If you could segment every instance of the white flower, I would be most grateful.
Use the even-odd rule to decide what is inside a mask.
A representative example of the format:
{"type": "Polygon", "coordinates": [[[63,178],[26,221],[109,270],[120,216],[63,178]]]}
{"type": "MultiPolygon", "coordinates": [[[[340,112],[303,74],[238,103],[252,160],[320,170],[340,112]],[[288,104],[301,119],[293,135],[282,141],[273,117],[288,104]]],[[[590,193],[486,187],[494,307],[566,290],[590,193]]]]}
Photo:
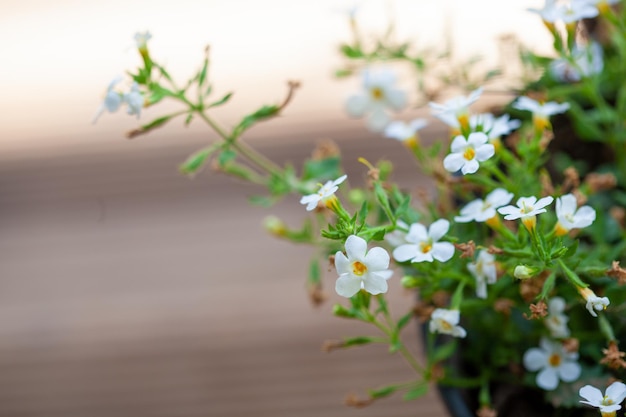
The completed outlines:
{"type": "Polygon", "coordinates": [[[601,73],[603,69],[603,55],[602,48],[598,42],[592,42],[586,47],[582,47],[578,45],[574,46],[571,53],[571,59],[557,59],[551,62],[549,69],[551,74],[557,81],[568,82],[576,82],[581,80],[581,78],[601,73]]]}
{"type": "Polygon", "coordinates": [[[467,268],[474,277],[476,281],[476,293],[477,297],[485,299],[487,296],[487,284],[494,284],[497,279],[497,273],[495,260],[495,256],[484,250],[480,250],[476,260],[474,263],[468,263],[467,268]]]}
{"type": "Polygon", "coordinates": [[[390,122],[390,118],[387,113],[386,109],[390,108],[396,111],[400,111],[405,107],[407,99],[405,91],[394,88],[395,76],[390,70],[379,70],[377,73],[369,70],[363,70],[363,87],[366,93],[360,93],[350,96],[346,103],[346,109],[349,114],[354,117],[361,117],[368,113],[367,124],[369,129],[378,132],[382,131],[390,122]]]}
{"type": "Polygon", "coordinates": [[[598,9],[587,0],[573,0],[566,2],[558,2],[555,0],[546,0],[546,2],[543,9],[527,9],[530,11],[538,13],[542,18],[546,22],[553,24],[558,21],[562,21],[566,24],[570,24],[585,18],[591,18],[598,15],[598,9]]]}
{"type": "Polygon", "coordinates": [[[546,212],[545,207],[552,203],[554,199],[550,196],[539,199],[533,196],[529,197],[521,197],[516,201],[516,206],[510,205],[496,209],[498,212],[503,215],[505,220],[510,220],[523,219],[533,217],[538,214],[546,212]]]}
{"type": "Polygon", "coordinates": [[[554,390],[558,385],[560,380],[567,382],[574,382],[580,375],[581,371],[581,367],[576,361],[579,355],[575,352],[569,352],[564,349],[562,344],[542,337],[539,348],[532,348],[525,352],[523,359],[523,363],[526,369],[532,372],[540,371],[536,377],[536,382],[539,387],[545,390],[554,390]]]}
{"type": "Polygon", "coordinates": [[[596,311],[601,311],[605,310],[610,303],[610,300],[606,297],[598,297],[591,289],[587,288],[579,288],[578,291],[582,295],[586,302],[586,308],[592,316],[597,317],[596,311]]]}
{"type": "Polygon", "coordinates": [[[406,239],[407,232],[401,229],[409,230],[409,226],[405,222],[398,220],[396,224],[398,228],[391,232],[385,234],[384,238],[391,246],[396,247],[408,243],[406,239]]]}
{"type": "Polygon", "coordinates": [[[147,43],[152,37],[151,33],[148,31],[144,32],[139,32],[135,33],[134,37],[136,45],[138,49],[145,49],[147,45],[147,43]]]}
{"type": "Polygon", "coordinates": [[[556,114],[562,113],[568,110],[570,106],[568,102],[559,104],[555,102],[540,103],[526,96],[520,96],[513,105],[513,107],[519,110],[526,110],[532,112],[533,122],[536,129],[541,130],[550,125],[549,121],[549,117],[556,114]]]}
{"type": "Polygon", "coordinates": [[[345,246],[347,257],[339,250],[335,255],[335,266],[339,276],[336,282],[336,292],[341,296],[349,298],[356,294],[362,288],[374,295],[387,292],[388,288],[387,281],[391,276],[393,272],[388,269],[390,258],[386,250],[379,247],[374,247],[367,251],[367,242],[363,239],[355,235],[350,235],[346,241],[345,246]]]}
{"type": "Polygon", "coordinates": [[[431,224],[428,231],[425,226],[419,223],[415,223],[410,226],[409,232],[405,238],[408,243],[401,245],[394,249],[393,254],[394,259],[399,262],[411,261],[412,262],[431,262],[435,259],[441,262],[446,262],[454,255],[454,246],[448,242],[437,242],[449,231],[449,222],[444,219],[440,219],[431,224]]]}
{"type": "Polygon", "coordinates": [[[583,386],[579,391],[579,395],[585,399],[585,401],[581,400],[580,402],[598,408],[604,417],[606,412],[609,415],[615,415],[615,411],[621,409],[621,404],[626,397],[626,386],[623,382],[615,381],[606,390],[605,395],[598,389],[590,385],[583,386]]]}
{"type": "Polygon", "coordinates": [[[460,314],[459,310],[451,310],[438,308],[433,311],[429,325],[430,332],[434,333],[436,332],[451,335],[455,337],[464,338],[466,335],[466,331],[460,326],[458,324],[460,320],[460,314]]]}
{"type": "Polygon", "coordinates": [[[133,83],[129,92],[124,95],[124,101],[128,104],[127,113],[130,115],[136,115],[139,119],[141,111],[144,105],[144,98],[141,92],[137,83],[133,83]]]}
{"type": "Polygon", "coordinates": [[[92,121],[95,124],[100,116],[106,111],[112,113],[117,111],[123,102],[123,96],[118,92],[114,90],[115,86],[122,80],[122,76],[117,76],[112,80],[107,88],[106,94],[104,99],[97,111],[92,121]]]}
{"type": "Polygon", "coordinates": [[[459,126],[467,128],[469,125],[469,106],[479,99],[479,98],[482,93],[482,88],[478,88],[470,93],[468,96],[458,96],[448,100],[442,104],[431,102],[429,104],[434,116],[438,118],[453,128],[458,128],[459,126]]]}
{"type": "Polygon", "coordinates": [[[577,198],[572,194],[567,194],[556,199],[556,212],[558,220],[557,224],[555,227],[557,235],[561,236],[573,229],[585,228],[589,226],[595,221],[596,213],[594,209],[589,206],[583,206],[577,209],[577,198]]]}
{"type": "Polygon", "coordinates": [[[301,204],[307,205],[306,210],[311,211],[317,207],[320,202],[324,203],[333,197],[334,197],[334,193],[338,190],[338,185],[345,181],[348,175],[344,175],[333,181],[328,181],[323,185],[320,188],[317,193],[312,194],[308,195],[302,197],[300,201],[301,204]]]}
{"type": "Polygon", "coordinates": [[[486,196],[485,200],[479,199],[474,200],[462,208],[460,212],[460,216],[456,216],[454,220],[460,223],[465,223],[473,221],[480,222],[484,222],[496,216],[497,214],[496,209],[506,205],[512,200],[513,194],[501,188],[499,188],[494,190],[486,196]]]}
{"type": "Polygon", "coordinates": [[[451,144],[451,153],[445,157],[443,163],[446,170],[453,173],[460,170],[464,175],[474,173],[479,169],[479,162],[483,162],[492,157],[495,153],[494,145],[488,143],[488,138],[483,132],[474,132],[469,134],[467,140],[461,135],[455,137],[451,144]]]}
{"type": "Polygon", "coordinates": [[[427,120],[419,118],[407,123],[400,121],[396,121],[392,122],[385,128],[384,133],[386,137],[398,140],[408,144],[416,144],[418,139],[417,136],[417,132],[423,128],[428,124],[427,120]]]}
{"type": "Polygon", "coordinates": [[[559,13],[558,6],[555,0],[546,0],[543,9],[536,9],[532,8],[526,9],[531,12],[538,13],[545,22],[554,23],[558,18],[559,13]]]}
{"type": "Polygon", "coordinates": [[[560,297],[554,297],[548,301],[548,315],[545,319],[545,323],[553,338],[567,338],[570,334],[567,324],[569,318],[563,313],[566,305],[564,299],[560,297]]]}

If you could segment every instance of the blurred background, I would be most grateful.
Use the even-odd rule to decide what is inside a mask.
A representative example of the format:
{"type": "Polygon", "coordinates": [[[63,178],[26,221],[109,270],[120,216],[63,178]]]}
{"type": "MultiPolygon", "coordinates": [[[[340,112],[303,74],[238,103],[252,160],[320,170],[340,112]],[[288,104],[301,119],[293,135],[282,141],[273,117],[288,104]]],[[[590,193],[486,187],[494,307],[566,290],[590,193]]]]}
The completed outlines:
{"type": "MultiPolygon", "coordinates": [[[[177,79],[184,81],[200,66],[205,45],[211,44],[210,78],[217,97],[234,90],[233,100],[214,114],[226,125],[264,104],[277,103],[284,97],[287,79],[301,80],[303,86],[280,118],[253,128],[244,139],[278,162],[298,165],[320,139],[331,138],[341,146],[352,182],[364,181],[356,158],[390,158],[397,163],[396,180],[411,188],[425,184],[401,145],[367,132],[361,120],[349,120],[342,110],[345,97],[359,87],[359,79],[335,80],[332,75],[341,62],[336,46],[350,39],[347,11],[357,3],[361,27],[382,32],[389,16],[396,21],[398,37],[414,39],[417,46],[440,46],[448,33],[461,57],[482,53],[487,62],[498,63],[496,37],[513,32],[536,51],[549,48],[540,20],[524,8],[541,6],[542,1],[461,0],[363,1],[359,3],[327,0],[300,2],[286,0],[178,1],[120,0],[3,0],[0,4],[0,78],[2,86],[0,133],[0,416],[134,416],[352,416],[440,416],[444,411],[434,392],[414,403],[393,397],[359,411],[342,405],[345,395],[413,376],[400,358],[386,354],[383,346],[328,353],[319,350],[324,340],[367,333],[371,330],[333,317],[330,310],[337,297],[316,309],[309,303],[304,283],[310,250],[275,240],[261,228],[263,217],[276,213],[294,227],[307,215],[295,195],[271,210],[249,206],[247,198],[263,191],[206,170],[191,181],[178,173],[177,166],[193,151],[213,140],[212,133],[198,122],[186,128],[177,122],[129,142],[123,135],[139,123],[122,112],[103,115],[95,126],[90,124],[110,79],[139,64],[133,40],[135,31],[151,31],[150,52],[177,79]]],[[[413,304],[413,294],[402,292],[396,275],[389,290],[399,315],[413,304]]],[[[445,128],[434,121],[424,135],[428,141],[446,137],[445,128]]],[[[146,123],[165,111],[159,106],[145,110],[140,121],[146,123]]],[[[411,348],[420,350],[416,329],[406,335],[411,348]]],[[[412,108],[402,118],[428,114],[425,109],[412,108]]],[[[335,272],[326,273],[327,287],[332,290],[335,272]]]]}

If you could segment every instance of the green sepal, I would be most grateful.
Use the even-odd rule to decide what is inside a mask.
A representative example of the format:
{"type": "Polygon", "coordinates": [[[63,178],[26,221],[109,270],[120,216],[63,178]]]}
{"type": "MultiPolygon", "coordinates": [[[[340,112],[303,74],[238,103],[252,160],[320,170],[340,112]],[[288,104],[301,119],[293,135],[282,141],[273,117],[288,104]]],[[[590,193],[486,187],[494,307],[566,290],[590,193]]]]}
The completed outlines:
{"type": "Polygon", "coordinates": [[[195,152],[188,157],[179,167],[180,172],[188,175],[197,173],[204,165],[207,160],[219,147],[217,146],[210,146],[195,152]]]}
{"type": "Polygon", "coordinates": [[[240,123],[235,127],[233,136],[237,137],[246,130],[256,123],[274,116],[280,111],[280,107],[276,105],[265,105],[253,113],[248,115],[244,117],[240,123]]]}
{"type": "Polygon", "coordinates": [[[229,101],[231,97],[232,97],[234,93],[232,92],[230,92],[228,93],[220,99],[212,103],[205,107],[208,109],[208,108],[217,107],[222,105],[229,101]]]}
{"type": "Polygon", "coordinates": [[[225,149],[219,154],[218,159],[218,164],[223,167],[224,166],[236,158],[236,152],[230,149],[225,149]]]}

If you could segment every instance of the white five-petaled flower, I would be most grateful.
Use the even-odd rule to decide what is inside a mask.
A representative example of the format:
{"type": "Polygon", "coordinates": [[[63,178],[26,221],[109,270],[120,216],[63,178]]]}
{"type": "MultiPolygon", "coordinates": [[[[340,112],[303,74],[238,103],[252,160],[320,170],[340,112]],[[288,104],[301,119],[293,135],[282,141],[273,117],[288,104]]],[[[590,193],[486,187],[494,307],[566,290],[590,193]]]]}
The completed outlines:
{"type": "Polygon", "coordinates": [[[596,311],[601,311],[605,310],[610,303],[609,297],[599,297],[595,294],[593,290],[586,288],[578,288],[579,292],[586,302],[586,308],[592,316],[597,317],[596,311]]]}
{"type": "Polygon", "coordinates": [[[106,111],[112,113],[117,111],[123,102],[123,95],[115,90],[115,86],[122,80],[122,76],[116,76],[110,83],[107,89],[104,99],[102,103],[98,109],[92,121],[95,124],[100,116],[106,111]]]}
{"type": "Polygon", "coordinates": [[[499,188],[494,190],[486,196],[485,200],[479,199],[474,200],[462,208],[460,212],[460,216],[456,216],[454,220],[460,223],[465,223],[473,221],[480,222],[484,222],[495,217],[497,214],[496,209],[509,204],[513,197],[513,194],[501,188],[499,188]]]}
{"type": "Polygon", "coordinates": [[[560,103],[552,102],[542,103],[525,96],[520,96],[513,105],[513,107],[519,110],[524,110],[532,112],[533,123],[536,130],[542,130],[549,126],[550,126],[549,117],[556,114],[562,113],[568,110],[570,106],[569,103],[560,103]]]}
{"type": "Polygon", "coordinates": [[[552,203],[554,199],[550,196],[539,199],[533,196],[529,197],[521,197],[516,201],[516,206],[510,205],[499,208],[497,211],[505,216],[504,220],[512,220],[521,219],[526,228],[530,230],[530,229],[534,228],[536,220],[535,216],[546,211],[545,207],[552,203]]]}
{"type": "Polygon", "coordinates": [[[576,362],[578,358],[578,352],[567,352],[561,343],[544,338],[541,338],[539,348],[532,348],[525,352],[523,359],[523,363],[526,369],[532,372],[540,371],[536,377],[536,382],[539,387],[545,390],[553,390],[559,385],[559,380],[566,382],[573,382],[580,376],[581,370],[581,366],[576,362]]]}
{"type": "Polygon", "coordinates": [[[490,142],[492,142],[498,139],[502,136],[510,133],[521,126],[521,121],[517,120],[510,120],[510,117],[507,113],[497,118],[491,113],[482,113],[480,114],[476,114],[471,116],[469,121],[471,130],[474,131],[480,131],[486,134],[490,142]]]}
{"type": "Polygon", "coordinates": [[[584,77],[588,77],[602,72],[604,64],[602,47],[596,42],[591,42],[587,47],[576,45],[572,48],[570,59],[560,58],[551,62],[549,69],[550,73],[557,81],[566,82],[578,82],[584,77]]]}
{"type": "Polygon", "coordinates": [[[347,257],[339,250],[335,255],[335,266],[339,276],[336,282],[336,292],[341,296],[349,298],[362,289],[374,295],[387,292],[388,288],[387,281],[391,276],[393,272],[388,269],[390,260],[389,254],[383,248],[374,247],[367,251],[367,242],[363,239],[355,235],[352,235],[347,238],[345,245],[347,257]]]}
{"type": "Polygon", "coordinates": [[[478,88],[470,93],[468,96],[458,96],[448,100],[442,104],[431,102],[429,104],[434,116],[438,118],[453,128],[467,128],[469,125],[469,106],[479,99],[479,98],[482,93],[482,88],[478,88]]]}
{"type": "Polygon", "coordinates": [[[561,21],[566,24],[571,24],[585,18],[591,18],[598,15],[598,9],[588,0],[573,0],[565,2],[559,2],[555,0],[546,0],[544,8],[540,9],[528,9],[529,11],[538,13],[545,23],[553,24],[558,21],[561,21]]]}
{"type": "Polygon", "coordinates": [[[602,414],[602,416],[614,416],[616,411],[620,409],[622,403],[626,397],[626,386],[623,382],[615,381],[606,390],[604,396],[599,389],[590,385],[583,386],[579,391],[579,395],[585,399],[579,402],[598,408],[602,414]]]}
{"type": "Polygon", "coordinates": [[[142,107],[144,106],[144,99],[143,95],[140,90],[137,82],[133,83],[129,92],[124,95],[124,101],[128,104],[127,113],[130,115],[136,115],[139,119],[142,107]]]}
{"type": "Polygon", "coordinates": [[[318,192],[308,195],[302,197],[299,203],[306,205],[306,211],[312,211],[317,207],[319,202],[325,203],[334,197],[334,193],[338,190],[338,185],[345,181],[348,175],[344,175],[333,181],[328,181],[323,185],[319,188],[318,192]]]}
{"type": "Polygon", "coordinates": [[[447,261],[454,255],[454,245],[448,242],[438,242],[449,230],[449,222],[444,219],[440,219],[431,224],[428,231],[425,226],[419,223],[415,223],[410,226],[409,233],[404,237],[408,243],[400,245],[394,249],[393,254],[394,259],[399,262],[411,261],[412,262],[433,262],[434,259],[443,262],[447,261]]]}
{"type": "Polygon", "coordinates": [[[147,45],[147,43],[152,37],[151,33],[148,31],[144,31],[146,32],[139,32],[135,33],[134,37],[136,45],[138,49],[145,49],[147,45]]]}
{"type": "Polygon", "coordinates": [[[451,335],[455,337],[463,338],[467,335],[465,329],[458,325],[460,318],[460,314],[459,310],[451,310],[438,308],[433,311],[429,324],[429,329],[431,333],[442,333],[451,335]]]}
{"type": "Polygon", "coordinates": [[[385,128],[384,133],[386,137],[401,141],[408,145],[412,146],[418,144],[418,136],[417,132],[429,124],[426,119],[417,118],[411,121],[412,122],[407,123],[400,121],[396,121],[392,122],[385,128]]]}
{"type": "Polygon", "coordinates": [[[451,144],[451,153],[445,157],[443,163],[446,170],[453,173],[460,170],[464,175],[474,173],[479,169],[479,162],[483,162],[492,157],[495,153],[494,145],[488,143],[488,139],[487,135],[481,132],[474,132],[469,134],[467,139],[461,135],[455,137],[451,144]]]}
{"type": "Polygon", "coordinates": [[[381,133],[391,120],[386,110],[389,108],[396,111],[400,111],[405,107],[407,99],[405,92],[394,87],[395,79],[394,73],[389,70],[381,70],[377,71],[367,70],[363,70],[363,87],[366,92],[356,94],[349,97],[346,103],[346,109],[349,115],[356,117],[361,117],[367,114],[367,125],[370,130],[381,133]]]}
{"type": "Polygon", "coordinates": [[[556,212],[558,221],[555,227],[556,235],[561,236],[567,234],[570,230],[588,227],[595,221],[596,213],[594,209],[589,206],[583,206],[577,209],[577,198],[572,194],[567,194],[556,199],[556,212]]]}
{"type": "Polygon", "coordinates": [[[560,297],[554,297],[548,301],[548,315],[545,319],[545,325],[549,330],[553,338],[567,338],[570,334],[567,324],[569,319],[564,313],[566,305],[565,300],[560,297]]]}
{"type": "Polygon", "coordinates": [[[467,264],[467,268],[474,277],[476,281],[476,293],[477,297],[485,299],[487,296],[487,284],[494,284],[497,279],[497,273],[495,260],[495,256],[484,250],[480,250],[477,257],[476,262],[467,264]]]}

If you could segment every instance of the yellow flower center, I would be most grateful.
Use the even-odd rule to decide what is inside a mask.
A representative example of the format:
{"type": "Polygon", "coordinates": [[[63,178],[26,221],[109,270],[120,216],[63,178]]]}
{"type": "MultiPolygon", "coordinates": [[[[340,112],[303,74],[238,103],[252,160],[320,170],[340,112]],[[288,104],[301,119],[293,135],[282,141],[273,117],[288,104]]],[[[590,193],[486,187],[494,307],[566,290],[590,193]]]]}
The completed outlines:
{"type": "Polygon", "coordinates": [[[604,396],[603,400],[602,401],[602,405],[606,406],[613,405],[614,403],[614,401],[610,398],[608,396],[604,396]]]}
{"type": "Polygon", "coordinates": [[[367,271],[367,266],[362,263],[358,261],[355,261],[352,265],[353,274],[357,276],[361,276],[365,274],[367,271]]]}
{"type": "Polygon", "coordinates": [[[469,148],[466,148],[463,154],[463,157],[467,160],[469,161],[474,159],[475,155],[475,150],[471,147],[467,147],[469,148]]]}
{"type": "Polygon", "coordinates": [[[372,98],[377,101],[382,100],[384,96],[383,90],[382,89],[378,87],[374,87],[371,91],[372,98]]]}
{"type": "Polygon", "coordinates": [[[447,332],[451,331],[453,328],[453,326],[448,322],[444,320],[439,320],[439,327],[443,330],[447,332]]]}
{"type": "Polygon", "coordinates": [[[420,249],[424,254],[429,253],[432,249],[432,243],[430,242],[424,242],[420,243],[420,249]]]}
{"type": "Polygon", "coordinates": [[[549,358],[548,361],[550,365],[550,366],[555,367],[559,366],[561,362],[561,358],[560,355],[556,354],[552,354],[549,358]]]}

